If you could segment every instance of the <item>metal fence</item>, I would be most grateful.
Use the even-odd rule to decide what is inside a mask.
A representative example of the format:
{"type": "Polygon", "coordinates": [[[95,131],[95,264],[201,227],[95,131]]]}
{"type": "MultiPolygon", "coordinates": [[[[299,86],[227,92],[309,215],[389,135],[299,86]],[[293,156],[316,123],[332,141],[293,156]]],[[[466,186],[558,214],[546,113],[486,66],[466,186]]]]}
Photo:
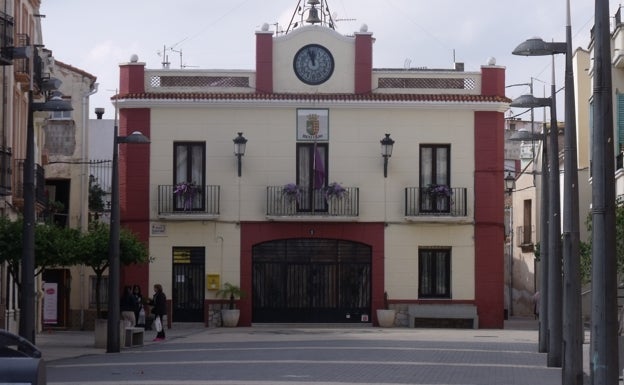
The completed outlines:
{"type": "Polygon", "coordinates": [[[432,195],[427,188],[413,187],[409,187],[405,189],[405,216],[467,216],[467,188],[450,188],[451,192],[450,196],[440,195],[432,195]]]}

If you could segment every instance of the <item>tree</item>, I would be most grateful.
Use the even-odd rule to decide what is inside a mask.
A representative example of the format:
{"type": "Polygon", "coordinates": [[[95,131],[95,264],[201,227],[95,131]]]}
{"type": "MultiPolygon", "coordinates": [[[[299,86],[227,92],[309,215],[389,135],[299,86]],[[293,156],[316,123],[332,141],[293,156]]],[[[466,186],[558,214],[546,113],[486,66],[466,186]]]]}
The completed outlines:
{"type": "MultiPolygon", "coordinates": [[[[89,226],[89,231],[80,238],[79,245],[79,253],[78,262],[92,268],[96,276],[95,288],[96,302],[96,310],[98,317],[102,317],[101,306],[101,295],[100,290],[103,273],[108,268],[109,244],[110,231],[108,225],[97,222],[92,222],[89,226]]],[[[120,262],[124,265],[146,262],[148,261],[148,254],[146,246],[136,238],[136,236],[127,229],[122,228],[120,232],[120,262]]]]}
{"type": "MultiPolygon", "coordinates": [[[[35,262],[36,270],[35,275],[41,274],[45,269],[56,266],[66,266],[75,264],[76,258],[76,242],[79,236],[79,232],[75,229],[63,228],[50,224],[37,224],[35,227],[35,262]]],[[[6,262],[8,266],[8,272],[21,290],[20,274],[19,274],[22,256],[22,245],[23,223],[22,219],[11,221],[7,216],[0,216],[0,262],[6,262]]]]}

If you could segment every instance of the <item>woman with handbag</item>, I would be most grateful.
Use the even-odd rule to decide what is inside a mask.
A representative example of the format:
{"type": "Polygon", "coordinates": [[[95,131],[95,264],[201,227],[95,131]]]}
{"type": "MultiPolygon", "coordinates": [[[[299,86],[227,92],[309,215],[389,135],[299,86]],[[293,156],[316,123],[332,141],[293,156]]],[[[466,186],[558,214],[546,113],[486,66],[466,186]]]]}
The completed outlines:
{"type": "Polygon", "coordinates": [[[157,333],[157,334],[153,341],[162,341],[165,339],[164,324],[164,318],[163,316],[167,314],[166,307],[166,296],[163,291],[162,285],[158,284],[154,284],[154,294],[152,298],[149,303],[152,307],[151,313],[155,316],[153,325],[157,333]]]}

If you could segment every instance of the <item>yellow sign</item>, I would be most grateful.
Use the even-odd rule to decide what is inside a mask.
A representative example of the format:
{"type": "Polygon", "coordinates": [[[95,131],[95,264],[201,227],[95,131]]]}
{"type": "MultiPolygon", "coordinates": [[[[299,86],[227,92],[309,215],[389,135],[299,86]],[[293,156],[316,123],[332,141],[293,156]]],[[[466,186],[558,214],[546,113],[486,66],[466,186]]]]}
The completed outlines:
{"type": "Polygon", "coordinates": [[[190,250],[179,250],[179,249],[173,251],[173,262],[176,263],[185,263],[187,264],[191,262],[191,254],[190,250]]]}
{"type": "Polygon", "coordinates": [[[218,290],[220,286],[220,275],[218,274],[207,274],[206,279],[206,289],[209,290],[218,290]]]}

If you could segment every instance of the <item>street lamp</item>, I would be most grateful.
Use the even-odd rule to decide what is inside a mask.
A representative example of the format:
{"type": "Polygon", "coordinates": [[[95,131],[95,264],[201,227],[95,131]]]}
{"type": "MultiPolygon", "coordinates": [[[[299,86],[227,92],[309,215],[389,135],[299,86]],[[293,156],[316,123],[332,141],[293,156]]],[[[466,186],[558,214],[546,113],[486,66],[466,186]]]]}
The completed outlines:
{"type": "Polygon", "coordinates": [[[562,314],[561,296],[562,291],[561,264],[561,247],[559,238],[561,232],[560,209],[560,185],[558,147],[558,125],[556,115],[556,96],[554,62],[554,55],[553,57],[551,93],[551,98],[535,98],[531,99],[525,95],[519,102],[526,102],[525,107],[531,105],[536,107],[550,102],[551,118],[549,136],[548,164],[549,172],[548,176],[549,182],[549,196],[548,203],[549,207],[548,224],[548,274],[547,307],[548,336],[547,363],[550,367],[561,367],[562,334],[561,330],[562,314]]]}
{"type": "MultiPolygon", "coordinates": [[[[532,38],[519,45],[512,53],[517,55],[532,56],[552,55],[559,54],[565,54],[565,118],[564,145],[563,230],[563,275],[565,292],[559,283],[561,279],[560,263],[556,263],[559,268],[557,281],[549,280],[558,287],[548,292],[559,291],[559,296],[550,298],[560,298],[563,290],[563,309],[557,304],[557,314],[549,313],[549,320],[553,315],[559,318],[558,325],[550,324],[555,326],[554,332],[558,334],[562,325],[564,331],[549,340],[557,346],[549,345],[549,366],[560,366],[563,361],[563,384],[583,384],[582,349],[582,330],[580,275],[580,250],[578,178],[575,99],[572,60],[572,42],[570,8],[570,0],[566,0],[566,41],[548,43],[538,38],[532,38]],[[559,354],[560,350],[565,345],[563,360],[559,354]],[[561,316],[562,312],[566,313],[565,322],[561,316]],[[556,353],[550,355],[553,348],[556,353]]],[[[558,244],[558,233],[551,232],[551,237],[556,239],[558,244]]],[[[553,108],[555,108],[554,97],[554,68],[553,71],[553,108]]],[[[553,134],[553,126],[551,125],[551,140],[557,136],[553,134]]],[[[558,158],[558,152],[549,156],[558,158]]],[[[559,149],[552,147],[551,153],[559,149]]]]}
{"type": "Polygon", "coordinates": [[[244,137],[242,132],[238,132],[238,136],[233,139],[234,145],[234,153],[237,158],[238,172],[238,177],[241,177],[242,173],[242,162],[241,157],[245,155],[246,144],[248,140],[244,137]]]}
{"type": "MultiPolygon", "coordinates": [[[[541,134],[530,133],[526,131],[519,131],[512,135],[510,140],[515,141],[530,141],[542,140],[541,160],[540,193],[540,243],[542,247],[540,247],[539,307],[538,311],[539,317],[539,332],[538,351],[542,353],[548,352],[548,341],[549,337],[548,332],[549,319],[548,315],[549,291],[549,266],[550,262],[549,253],[549,247],[550,243],[549,234],[550,199],[548,182],[549,178],[547,142],[546,144],[547,132],[545,123],[541,134]]],[[[553,104],[549,98],[536,98],[529,95],[524,95],[510,102],[512,107],[521,107],[526,108],[547,107],[553,104]]]]}
{"type": "Polygon", "coordinates": [[[35,208],[35,180],[34,170],[35,166],[34,135],[34,113],[38,111],[73,111],[71,104],[58,95],[45,102],[33,102],[34,87],[33,82],[33,65],[34,57],[38,53],[31,46],[30,49],[22,50],[23,58],[29,58],[29,65],[30,83],[28,93],[28,110],[26,136],[26,153],[23,171],[23,198],[24,202],[23,215],[23,233],[21,275],[21,284],[19,334],[30,342],[35,344],[35,300],[36,296],[35,287],[35,252],[34,248],[36,215],[35,208]]]}
{"type": "Polygon", "coordinates": [[[117,109],[115,107],[115,121],[113,135],[113,156],[112,161],[110,231],[108,265],[109,263],[108,294],[107,340],[107,353],[118,353],[120,350],[120,295],[119,291],[120,281],[120,232],[119,177],[118,154],[118,144],[122,143],[139,144],[145,144],[150,143],[149,139],[141,133],[137,131],[127,136],[118,136],[117,109]]]}
{"type": "Polygon", "coordinates": [[[511,195],[515,187],[515,177],[510,173],[512,172],[508,172],[506,177],[504,178],[505,184],[505,189],[507,193],[507,194],[511,195]]]}
{"type": "Polygon", "coordinates": [[[385,137],[380,141],[381,145],[381,152],[382,156],[384,159],[384,178],[386,178],[387,174],[388,160],[392,155],[394,140],[390,138],[390,134],[385,134],[385,137]]]}
{"type": "Polygon", "coordinates": [[[611,36],[609,12],[609,2],[605,0],[595,0],[594,47],[593,107],[592,166],[592,301],[591,322],[590,373],[591,383],[597,385],[614,384],[618,382],[618,354],[624,354],[618,351],[617,280],[615,198],[613,124],[611,44],[611,36]]]}

